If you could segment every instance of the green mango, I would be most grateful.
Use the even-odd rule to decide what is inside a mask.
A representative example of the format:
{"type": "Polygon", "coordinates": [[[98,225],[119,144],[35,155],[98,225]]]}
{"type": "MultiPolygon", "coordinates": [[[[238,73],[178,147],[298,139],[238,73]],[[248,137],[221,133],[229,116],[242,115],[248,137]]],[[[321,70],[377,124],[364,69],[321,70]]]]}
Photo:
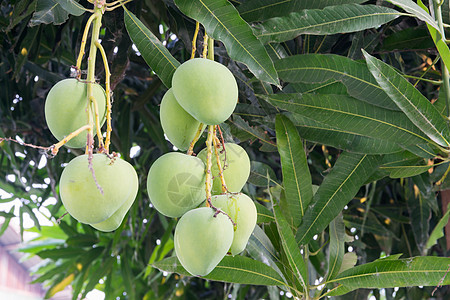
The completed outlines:
{"type": "Polygon", "coordinates": [[[197,132],[200,125],[200,122],[195,119],[179,105],[173,93],[172,89],[169,89],[163,97],[160,108],[160,119],[163,130],[170,142],[181,151],[186,151],[189,147],[197,132]]]}
{"type": "MultiPolygon", "coordinates": [[[[231,143],[225,143],[225,152],[221,153],[219,151],[219,156],[223,170],[224,179],[227,186],[228,192],[235,193],[240,192],[247,181],[250,174],[250,160],[245,150],[239,145],[231,143]]],[[[212,171],[213,181],[212,194],[222,194],[222,185],[219,174],[216,157],[213,151],[212,160],[212,171]]],[[[206,164],[207,149],[205,148],[198,153],[197,157],[201,159],[206,164]]]]}
{"type": "Polygon", "coordinates": [[[216,215],[212,208],[202,207],[186,212],[180,219],[175,229],[174,238],[174,245],[176,255],[183,267],[191,274],[197,276],[205,276],[211,272],[223,258],[226,254],[233,240],[233,226],[228,217],[220,213],[216,215]]]}
{"type": "Polygon", "coordinates": [[[185,62],[176,69],[172,78],[172,86],[173,92],[179,104],[191,115],[200,122],[209,125],[216,125],[222,123],[231,116],[236,106],[238,98],[238,87],[235,78],[228,68],[212,60],[200,58],[196,58],[185,62]]]}
{"type": "Polygon", "coordinates": [[[189,210],[194,208],[201,204],[206,197],[205,188],[205,167],[203,163],[199,158],[176,152],[171,152],[163,155],[154,162],[149,171],[147,179],[147,189],[150,200],[155,208],[162,214],[169,217],[179,217],[189,210]]]}
{"type": "Polygon", "coordinates": [[[229,215],[232,220],[236,223],[233,241],[230,247],[229,251],[232,255],[236,255],[240,253],[244,250],[251,235],[256,225],[257,217],[257,209],[252,199],[246,195],[241,193],[236,194],[213,195],[211,201],[216,208],[219,208],[229,215]]]}
{"type": "Polygon", "coordinates": [[[102,222],[109,218],[127,202],[135,198],[138,188],[138,180],[136,172],[132,165],[125,161],[119,158],[112,160],[103,154],[94,154],[92,158],[92,165],[97,183],[97,185],[89,168],[88,155],[82,155],[75,158],[69,162],[62,172],[59,185],[61,199],[64,206],[70,215],[82,223],[93,224],[102,222]]]}
{"type": "MultiPolygon", "coordinates": [[[[49,129],[59,142],[74,131],[89,123],[87,116],[86,109],[88,106],[87,84],[73,78],[61,80],[51,88],[46,98],[45,107],[45,118],[49,129]]],[[[105,92],[101,86],[97,84],[93,84],[93,95],[97,102],[100,124],[102,126],[106,119],[106,96],[105,92]]],[[[85,148],[87,141],[87,131],[85,131],[68,141],[65,145],[71,148],[85,148]]],[[[89,105],[91,110],[91,114],[94,118],[95,112],[93,104],[89,105]]],[[[96,135],[96,128],[94,124],[93,134],[96,135]]]]}

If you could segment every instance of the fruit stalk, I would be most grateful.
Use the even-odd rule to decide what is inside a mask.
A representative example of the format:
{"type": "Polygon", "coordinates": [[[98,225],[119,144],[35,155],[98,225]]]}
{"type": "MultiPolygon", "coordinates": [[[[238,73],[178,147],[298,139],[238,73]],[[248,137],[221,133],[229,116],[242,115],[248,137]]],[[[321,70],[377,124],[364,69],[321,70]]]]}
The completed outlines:
{"type": "Polygon", "coordinates": [[[93,26],[91,40],[90,50],[88,60],[87,81],[87,85],[88,97],[89,99],[86,111],[88,116],[88,121],[92,128],[88,129],[88,135],[93,136],[94,121],[91,115],[91,103],[94,107],[94,115],[99,143],[100,148],[104,147],[103,146],[103,139],[100,128],[99,116],[98,112],[98,108],[96,100],[93,94],[93,85],[95,82],[95,65],[97,49],[95,43],[98,42],[100,32],[102,15],[103,15],[103,6],[99,6],[95,5],[94,8],[94,13],[93,26]]]}
{"type": "MultiPolygon", "coordinates": [[[[103,60],[105,71],[105,85],[106,101],[107,109],[106,113],[107,123],[107,127],[105,143],[105,151],[108,155],[109,151],[109,148],[112,129],[111,120],[112,107],[111,103],[110,78],[111,75],[105,51],[101,44],[97,41],[95,43],[96,46],[99,50],[101,54],[103,60]]],[[[96,122],[99,122],[98,113],[96,117],[96,122]]],[[[98,128],[100,127],[99,123],[98,125],[97,123],[98,128]]]]}
{"type": "Polygon", "coordinates": [[[195,135],[193,140],[191,142],[189,148],[187,152],[187,155],[192,155],[193,153],[193,149],[195,145],[203,131],[203,128],[204,124],[202,123],[200,123],[197,131],[195,135]]]}
{"type": "Polygon", "coordinates": [[[206,180],[205,184],[206,188],[206,204],[208,207],[212,207],[211,201],[212,187],[212,170],[211,172],[212,164],[212,143],[214,131],[214,125],[209,125],[208,128],[208,135],[206,143],[207,148],[207,152],[206,173],[206,180]]]}
{"type": "Polygon", "coordinates": [[[191,59],[195,58],[195,54],[197,47],[196,49],[197,38],[199,30],[199,23],[197,20],[196,25],[196,26],[192,42],[192,50],[190,59],[191,59]]]}
{"type": "Polygon", "coordinates": [[[63,139],[59,142],[55,144],[51,147],[51,153],[53,156],[57,155],[58,152],[61,147],[73,138],[77,136],[82,132],[85,130],[92,130],[92,129],[91,125],[87,124],[89,125],[85,125],[74,131],[68,135],[63,139]]]}
{"type": "Polygon", "coordinates": [[[213,140],[214,150],[219,173],[220,178],[222,186],[222,192],[226,193],[228,189],[227,188],[225,180],[223,173],[223,169],[221,163],[218,151],[220,141],[218,141],[218,139],[216,136],[216,125],[214,131],[214,136],[213,140]]]}
{"type": "Polygon", "coordinates": [[[85,26],[84,32],[82,38],[79,54],[77,60],[76,66],[78,74],[77,78],[80,78],[81,74],[80,69],[81,71],[81,65],[82,59],[85,53],[85,48],[87,40],[87,36],[92,23],[96,16],[95,14],[92,14],[89,18],[85,26]]]}

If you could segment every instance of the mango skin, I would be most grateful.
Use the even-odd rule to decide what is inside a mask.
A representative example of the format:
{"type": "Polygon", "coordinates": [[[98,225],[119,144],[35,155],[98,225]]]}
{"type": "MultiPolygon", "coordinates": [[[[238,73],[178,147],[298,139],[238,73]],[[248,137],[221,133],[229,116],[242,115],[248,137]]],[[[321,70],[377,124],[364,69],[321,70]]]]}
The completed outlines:
{"type": "Polygon", "coordinates": [[[213,205],[227,213],[236,224],[233,241],[230,247],[229,251],[232,255],[236,255],[240,253],[244,250],[251,235],[256,225],[257,217],[257,209],[252,199],[244,194],[240,193],[238,194],[216,195],[211,197],[211,201],[213,205]]]}
{"type": "MultiPolygon", "coordinates": [[[[227,166],[223,173],[228,191],[232,193],[240,192],[247,181],[250,174],[250,160],[245,150],[239,145],[232,143],[225,143],[226,158],[227,166]]],[[[213,151],[212,162],[212,176],[214,177],[212,191],[213,194],[222,194],[222,185],[219,174],[216,157],[213,151]]],[[[197,156],[199,158],[206,164],[207,149],[203,148],[197,156]]],[[[219,157],[221,162],[222,168],[224,167],[225,153],[219,153],[219,157]]]]}
{"type": "Polygon", "coordinates": [[[136,193],[131,193],[127,200],[108,218],[100,223],[89,224],[94,228],[100,231],[106,232],[110,232],[116,230],[121,224],[126,214],[134,202],[137,194],[138,188],[138,179],[137,174],[135,178],[132,179],[136,181],[136,193]]]}
{"type": "Polygon", "coordinates": [[[238,98],[238,87],[235,78],[228,68],[218,63],[208,59],[196,58],[185,62],[176,69],[172,79],[172,86],[173,92],[178,102],[189,114],[202,123],[209,125],[216,125],[222,123],[231,116],[236,106],[238,98]]]}
{"type": "Polygon", "coordinates": [[[191,142],[194,138],[197,131],[201,123],[195,119],[180,106],[173,94],[173,90],[169,89],[163,97],[160,108],[160,119],[163,130],[170,142],[181,151],[186,151],[189,147],[191,142]]]}
{"type": "Polygon", "coordinates": [[[201,204],[206,197],[205,188],[205,167],[203,163],[199,158],[176,152],[170,152],[161,156],[154,162],[149,171],[147,179],[147,189],[150,200],[155,208],[162,214],[169,217],[179,217],[185,213],[201,204]]]}
{"type": "Polygon", "coordinates": [[[109,218],[128,200],[135,197],[138,189],[138,181],[136,172],[131,164],[117,157],[111,165],[111,161],[105,154],[94,154],[92,161],[93,168],[95,172],[95,176],[99,185],[103,191],[103,195],[98,189],[88,165],[88,155],[83,155],[79,156],[70,161],[63,171],[59,182],[61,200],[64,206],[70,215],[82,223],[93,224],[102,222],[109,218]]]}
{"type": "Polygon", "coordinates": [[[195,276],[205,276],[211,272],[223,258],[229,249],[233,239],[233,226],[228,217],[220,213],[214,217],[215,211],[211,208],[203,207],[189,211],[183,215],[176,226],[174,236],[175,252],[183,267],[191,274],[195,276]]]}
{"type": "MultiPolygon", "coordinates": [[[[51,88],[47,96],[45,104],[45,117],[49,129],[58,141],[60,141],[69,134],[83,126],[88,124],[86,109],[88,101],[87,90],[87,84],[79,81],[73,78],[69,78],[60,81],[51,88]]],[[[99,112],[100,124],[102,126],[106,119],[106,94],[102,87],[97,84],[93,84],[93,93],[97,103],[99,112]]],[[[66,146],[72,148],[85,148],[87,140],[87,130],[80,134],[69,141],[66,146]]],[[[93,117],[95,111],[91,104],[93,117]]],[[[95,126],[93,132],[95,137],[96,131],[95,126]]]]}

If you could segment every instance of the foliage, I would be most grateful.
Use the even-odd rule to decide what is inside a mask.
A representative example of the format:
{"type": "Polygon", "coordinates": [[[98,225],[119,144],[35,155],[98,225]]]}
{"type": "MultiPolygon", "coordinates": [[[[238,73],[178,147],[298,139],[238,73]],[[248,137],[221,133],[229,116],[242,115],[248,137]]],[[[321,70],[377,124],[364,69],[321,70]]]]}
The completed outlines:
{"type": "MultiPolygon", "coordinates": [[[[52,158],[45,151],[4,140],[0,140],[0,189],[5,192],[0,201],[13,207],[0,213],[1,235],[15,217],[19,219],[21,231],[37,232],[39,236],[19,251],[44,258],[45,264],[36,271],[34,283],[45,283],[48,298],[69,284],[73,286],[73,300],[95,288],[105,291],[106,299],[214,299],[231,297],[235,299],[279,299],[281,295],[317,299],[327,296],[345,299],[364,299],[371,294],[380,299],[381,288],[387,299],[444,299],[448,293],[450,260],[443,229],[449,218],[447,208],[440,205],[440,190],[448,189],[450,135],[447,104],[450,100],[449,76],[445,66],[450,57],[443,22],[448,22],[449,0],[440,7],[434,2],[393,1],[211,0],[160,0],[142,1],[136,0],[105,14],[100,37],[110,66],[113,95],[112,150],[134,166],[139,176],[140,186],[137,199],[119,228],[111,233],[103,233],[66,215],[60,200],[58,182],[65,164],[84,151],[63,148],[52,158]],[[238,143],[246,149],[252,162],[250,178],[243,191],[257,202],[258,222],[243,255],[225,257],[212,273],[203,278],[189,276],[174,256],[173,230],[177,221],[162,216],[151,206],[146,189],[146,176],[153,161],[173,148],[165,138],[159,120],[159,105],[177,67],[190,58],[196,21],[202,24],[195,45],[197,58],[202,53],[204,32],[215,40],[215,59],[232,71],[239,84],[239,102],[233,116],[221,125],[225,141],[238,143]],[[40,224],[44,214],[54,226],[40,224]],[[33,221],[33,228],[23,228],[26,220],[33,221]]],[[[92,4],[86,1],[60,0],[9,0],[0,4],[0,58],[0,137],[10,137],[32,145],[50,146],[56,142],[45,124],[44,101],[49,89],[60,80],[71,76],[80,48],[83,32],[92,4]]],[[[102,83],[107,73],[101,60],[97,60],[96,77],[102,83]]],[[[194,150],[197,154],[203,147],[204,135],[194,150]]]]}

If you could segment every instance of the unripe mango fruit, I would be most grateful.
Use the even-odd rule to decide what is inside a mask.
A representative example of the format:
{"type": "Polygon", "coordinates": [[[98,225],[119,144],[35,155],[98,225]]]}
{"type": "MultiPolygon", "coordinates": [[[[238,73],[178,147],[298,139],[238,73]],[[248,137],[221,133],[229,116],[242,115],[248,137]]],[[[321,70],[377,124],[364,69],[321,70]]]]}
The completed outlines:
{"type": "MultiPolygon", "coordinates": [[[[228,191],[234,193],[240,192],[248,179],[250,172],[250,160],[245,150],[239,145],[232,143],[225,143],[225,152],[221,153],[219,151],[219,156],[224,176],[228,191]]],[[[212,194],[222,194],[222,185],[219,174],[216,157],[213,151],[212,160],[212,167],[211,171],[214,178],[213,181],[212,194]]],[[[206,164],[207,147],[205,148],[196,156],[199,158],[206,164]]]]}
{"type": "MultiPolygon", "coordinates": [[[[89,123],[87,116],[86,110],[89,100],[87,92],[87,84],[79,81],[73,78],[65,79],[60,81],[51,88],[47,96],[45,104],[45,116],[48,127],[54,136],[60,141],[72,132],[89,123]]],[[[101,86],[97,84],[93,84],[93,95],[97,102],[100,124],[101,126],[105,122],[106,102],[106,96],[105,92],[101,86]]],[[[68,141],[65,145],[72,148],[82,148],[86,146],[87,138],[87,131],[85,131],[68,141]]],[[[95,116],[94,106],[91,103],[91,115],[95,116]]],[[[95,123],[93,131],[95,137],[96,131],[95,123]]]]}
{"type": "Polygon", "coordinates": [[[256,224],[257,218],[257,209],[252,199],[246,195],[241,193],[236,194],[216,195],[211,198],[212,205],[227,213],[236,225],[232,244],[231,244],[229,252],[233,255],[239,254],[244,250],[256,224]]]}
{"type": "Polygon", "coordinates": [[[126,214],[134,202],[136,197],[137,192],[136,188],[136,193],[132,194],[130,194],[129,198],[108,218],[100,223],[90,224],[92,227],[98,230],[105,232],[110,232],[116,230],[121,224],[126,214]]]}
{"type": "Polygon", "coordinates": [[[149,171],[147,181],[147,189],[150,200],[155,208],[162,214],[169,217],[179,217],[189,210],[193,209],[203,202],[206,196],[205,189],[205,167],[203,163],[199,158],[176,152],[171,152],[163,155],[154,162],[149,171]]]}
{"type": "Polygon", "coordinates": [[[178,102],[189,114],[202,123],[209,125],[216,125],[221,123],[228,119],[234,110],[237,103],[238,95],[238,89],[236,81],[233,75],[228,68],[218,63],[208,59],[196,58],[188,61],[179,66],[174,73],[172,80],[172,86],[173,92],[178,102]]]}
{"type": "Polygon", "coordinates": [[[176,147],[182,151],[186,151],[189,147],[191,142],[194,138],[199,127],[200,122],[195,119],[180,106],[173,94],[173,90],[169,89],[163,97],[160,108],[160,119],[163,130],[170,142],[176,147]]]}
{"type": "Polygon", "coordinates": [[[183,267],[191,274],[197,276],[204,276],[210,273],[224,257],[231,245],[233,238],[233,225],[226,215],[220,213],[215,216],[215,212],[212,208],[206,207],[202,207],[190,211],[184,214],[180,219],[175,229],[174,238],[174,245],[176,254],[183,267]]]}
{"type": "Polygon", "coordinates": [[[91,172],[89,168],[88,155],[82,155],[77,157],[70,161],[63,171],[59,182],[61,200],[68,213],[80,222],[90,224],[94,224],[102,222],[109,218],[126,202],[135,198],[138,188],[138,178],[135,170],[129,163],[119,158],[113,161],[104,154],[94,154],[92,158],[92,165],[98,185],[102,188],[103,194],[99,190],[91,172]]]}

